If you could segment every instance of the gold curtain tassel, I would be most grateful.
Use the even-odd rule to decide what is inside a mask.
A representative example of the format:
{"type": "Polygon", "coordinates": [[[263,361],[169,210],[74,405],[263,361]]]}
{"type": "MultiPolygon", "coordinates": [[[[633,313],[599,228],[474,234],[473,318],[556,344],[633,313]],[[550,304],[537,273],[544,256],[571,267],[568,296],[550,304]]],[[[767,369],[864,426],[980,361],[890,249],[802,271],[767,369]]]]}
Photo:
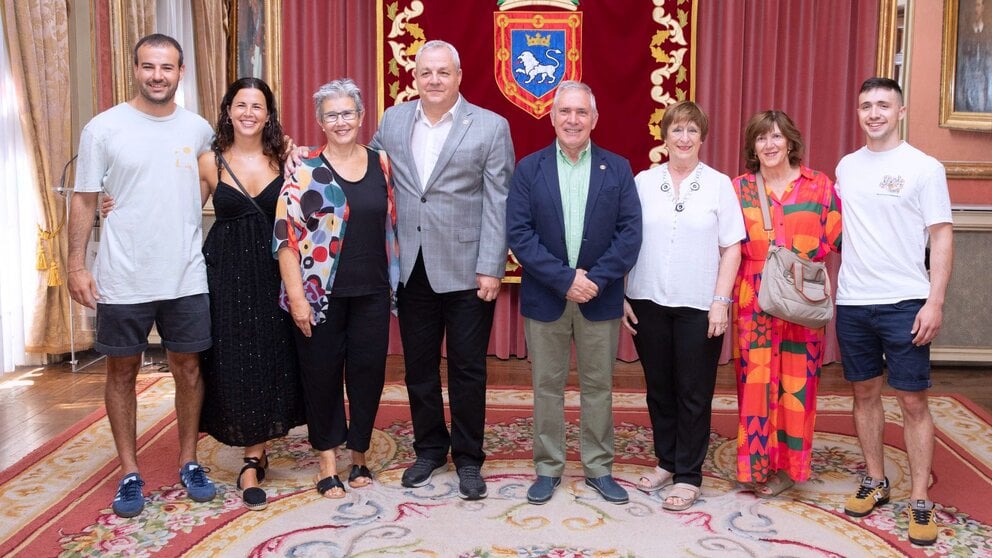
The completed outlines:
{"type": "Polygon", "coordinates": [[[45,253],[44,245],[42,236],[39,233],[36,250],[36,269],[40,271],[45,270],[49,267],[45,253]]]}
{"type": "Polygon", "coordinates": [[[52,287],[58,287],[63,285],[63,280],[57,263],[53,261],[48,268],[47,286],[52,287]]]}

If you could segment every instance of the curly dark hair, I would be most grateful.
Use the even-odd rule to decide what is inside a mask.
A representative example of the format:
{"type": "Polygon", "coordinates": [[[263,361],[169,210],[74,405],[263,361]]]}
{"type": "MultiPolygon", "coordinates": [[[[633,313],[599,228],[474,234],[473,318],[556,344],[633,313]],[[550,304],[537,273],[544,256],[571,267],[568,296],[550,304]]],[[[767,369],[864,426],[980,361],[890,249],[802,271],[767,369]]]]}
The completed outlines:
{"type": "Polygon", "coordinates": [[[755,144],[758,137],[773,130],[776,124],[787,140],[788,158],[790,167],[797,167],[801,162],[805,153],[805,146],[801,134],[791,118],[784,111],[774,110],[768,110],[758,113],[751,117],[745,127],[743,155],[745,160],[745,168],[754,174],[760,170],[760,162],[755,150],[755,144]]]}
{"type": "Polygon", "coordinates": [[[233,125],[228,112],[237,93],[243,89],[256,89],[262,92],[265,99],[268,116],[263,128],[262,137],[263,152],[275,169],[280,168],[285,159],[286,143],[283,130],[279,121],[274,94],[264,80],[252,77],[245,77],[237,80],[230,85],[222,99],[219,109],[215,135],[211,148],[216,153],[221,153],[230,148],[234,140],[234,134],[233,125]]]}

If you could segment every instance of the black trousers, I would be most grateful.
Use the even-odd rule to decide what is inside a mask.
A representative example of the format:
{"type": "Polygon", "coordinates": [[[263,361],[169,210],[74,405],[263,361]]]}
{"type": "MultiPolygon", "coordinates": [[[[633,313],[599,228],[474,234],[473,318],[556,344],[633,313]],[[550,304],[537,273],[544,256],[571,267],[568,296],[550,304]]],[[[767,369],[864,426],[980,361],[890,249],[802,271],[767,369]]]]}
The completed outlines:
{"type": "Polygon", "coordinates": [[[636,327],[637,333],[633,338],[645,375],[647,394],[647,404],[652,425],[655,450],[661,468],[674,473],[673,482],[702,486],[702,465],[707,452],[710,432],[712,399],[715,387],[717,368],[723,340],[723,335],[707,339],[708,312],[688,307],[665,307],[648,300],[631,300],[630,304],[639,322],[636,327]]]}
{"type": "Polygon", "coordinates": [[[485,422],[486,358],[495,304],[479,300],[476,289],[437,294],[432,288],[425,271],[422,255],[418,254],[417,262],[408,281],[400,286],[398,293],[399,322],[406,369],[405,380],[408,392],[415,437],[414,449],[417,456],[440,462],[446,461],[449,448],[456,468],[466,465],[482,465],[485,458],[483,443],[485,422]],[[451,426],[450,435],[446,425],[440,373],[442,343],[446,339],[447,371],[451,426]]]}
{"type": "Polygon", "coordinates": [[[310,443],[318,451],[333,449],[346,441],[349,449],[361,452],[368,451],[384,384],[390,313],[390,296],[388,291],[364,296],[330,298],[326,322],[312,327],[312,336],[306,339],[297,328],[293,328],[299,361],[310,443]],[[346,386],[349,404],[350,426],[346,420],[343,381],[346,386]]]}

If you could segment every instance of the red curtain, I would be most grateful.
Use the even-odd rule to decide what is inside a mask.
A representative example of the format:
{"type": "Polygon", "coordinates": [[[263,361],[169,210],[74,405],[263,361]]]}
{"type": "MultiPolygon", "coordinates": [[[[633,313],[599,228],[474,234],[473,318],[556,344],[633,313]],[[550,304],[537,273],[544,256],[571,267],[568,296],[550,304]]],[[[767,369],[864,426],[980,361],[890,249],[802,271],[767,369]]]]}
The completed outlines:
{"type": "Polygon", "coordinates": [[[316,121],[311,95],[323,84],[335,79],[351,77],[362,91],[367,116],[358,140],[363,143],[369,142],[377,126],[376,85],[376,3],[365,0],[294,0],[282,2],[282,50],[281,121],[286,132],[300,145],[316,145],[324,143],[325,139],[316,121]]]}
{"type": "Polygon", "coordinates": [[[805,164],[832,176],[839,158],[863,144],[863,136],[856,119],[856,95],[862,81],[874,74],[878,17],[878,0],[738,0],[730,2],[700,2],[698,17],[697,70],[697,100],[711,118],[710,135],[703,147],[702,156],[707,163],[733,177],[744,170],[741,155],[743,127],[749,117],[756,112],[772,108],[788,112],[802,132],[807,148],[805,164]]]}
{"type": "MultiPolygon", "coordinates": [[[[730,2],[700,2],[698,15],[697,72],[697,101],[710,116],[710,132],[700,154],[704,161],[732,177],[743,172],[742,146],[743,128],[750,116],[760,110],[775,109],[788,113],[802,132],[807,150],[804,164],[833,177],[836,164],[842,156],[863,146],[863,135],[856,119],[856,96],[862,81],[874,74],[878,20],[878,0],[738,0],[730,2]]],[[[840,360],[832,322],[828,327],[824,351],[824,363],[840,360]]],[[[838,259],[829,262],[835,285],[838,259]]],[[[730,338],[725,343],[723,360],[730,358],[730,338]]]]}

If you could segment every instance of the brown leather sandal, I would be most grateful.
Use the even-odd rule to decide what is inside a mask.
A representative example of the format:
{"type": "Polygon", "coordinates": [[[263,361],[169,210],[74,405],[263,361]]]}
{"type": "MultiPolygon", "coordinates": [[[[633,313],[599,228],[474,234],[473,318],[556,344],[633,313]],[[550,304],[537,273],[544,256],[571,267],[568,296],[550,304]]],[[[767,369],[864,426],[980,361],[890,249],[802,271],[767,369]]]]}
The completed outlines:
{"type": "Polygon", "coordinates": [[[785,491],[793,487],[795,483],[788,475],[785,471],[779,470],[767,479],[766,483],[754,483],[753,490],[756,496],[767,499],[776,497],[785,491]]]}

